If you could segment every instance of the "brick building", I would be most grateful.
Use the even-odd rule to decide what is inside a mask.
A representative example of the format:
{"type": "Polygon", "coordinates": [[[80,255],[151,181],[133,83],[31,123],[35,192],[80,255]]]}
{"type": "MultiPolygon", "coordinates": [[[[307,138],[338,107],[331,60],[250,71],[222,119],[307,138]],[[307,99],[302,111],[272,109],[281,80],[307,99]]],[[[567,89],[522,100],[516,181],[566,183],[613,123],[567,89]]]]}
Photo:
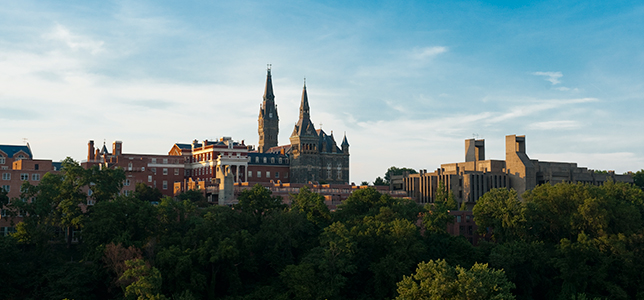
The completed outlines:
{"type": "Polygon", "coordinates": [[[132,194],[135,189],[136,183],[143,183],[151,187],[158,188],[165,196],[174,196],[173,186],[175,181],[183,181],[186,167],[183,157],[172,155],[146,154],[132,154],[123,152],[123,144],[120,140],[112,143],[112,152],[109,152],[105,144],[101,149],[95,148],[93,139],[88,142],[88,156],[86,161],[81,163],[84,168],[89,168],[95,165],[111,168],[121,168],[125,171],[126,179],[123,184],[122,193],[126,195],[132,194]]]}
{"type": "MultiPolygon", "coordinates": [[[[20,145],[0,145],[0,172],[2,175],[0,182],[0,188],[6,191],[9,199],[20,198],[22,184],[26,181],[33,185],[38,185],[40,181],[46,173],[59,171],[62,164],[52,162],[51,160],[33,159],[33,155],[29,144],[24,146],[20,145]]],[[[5,235],[14,231],[11,220],[7,220],[7,211],[5,207],[0,207],[0,235],[5,235]]],[[[13,223],[18,223],[22,218],[18,217],[13,219],[13,223]]]]}

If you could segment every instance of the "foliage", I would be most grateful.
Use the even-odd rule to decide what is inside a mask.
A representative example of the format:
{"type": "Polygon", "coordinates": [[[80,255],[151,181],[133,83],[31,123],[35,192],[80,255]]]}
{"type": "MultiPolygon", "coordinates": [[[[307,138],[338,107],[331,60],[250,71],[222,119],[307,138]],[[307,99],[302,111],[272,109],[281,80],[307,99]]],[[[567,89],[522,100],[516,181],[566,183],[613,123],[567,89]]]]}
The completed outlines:
{"type": "Polygon", "coordinates": [[[449,223],[453,223],[454,217],[449,214],[450,210],[456,209],[457,204],[456,203],[451,192],[448,192],[442,180],[439,184],[434,203],[430,203],[425,206],[427,213],[424,214],[423,221],[426,230],[435,233],[445,233],[447,232],[446,228],[449,223]]]}
{"type": "Polygon", "coordinates": [[[423,207],[408,199],[393,198],[372,188],[359,188],[333,212],[328,209],[322,196],[305,187],[290,197],[290,208],[263,186],[256,186],[243,192],[236,206],[201,205],[201,194],[187,194],[176,199],[167,197],[154,200],[155,189],[139,188],[139,192],[126,198],[114,192],[122,181],[118,170],[96,169],[85,172],[72,161],[67,161],[65,173],[44,175],[38,187],[24,183],[20,196],[7,203],[11,216],[24,215],[14,235],[0,238],[0,277],[3,281],[1,299],[155,299],[295,299],[429,299],[433,297],[473,299],[580,299],[644,299],[644,278],[640,269],[644,262],[644,192],[633,185],[608,182],[601,186],[574,184],[543,185],[524,194],[521,201],[513,190],[502,189],[489,191],[474,207],[475,221],[492,240],[473,246],[463,236],[449,236],[444,229],[453,219],[449,211],[456,208],[452,195],[441,185],[434,204],[423,207]],[[70,203],[84,203],[90,187],[95,204],[77,212],[70,203]],[[68,243],[69,226],[82,230],[78,243],[68,243]]]}
{"type": "Polygon", "coordinates": [[[131,281],[131,283],[125,287],[125,297],[128,299],[133,299],[144,300],[148,299],[153,300],[159,300],[166,299],[166,297],[159,293],[161,288],[162,280],[159,270],[146,264],[145,260],[139,259],[125,261],[125,263],[128,268],[119,279],[122,281],[131,281]]]}
{"type": "Polygon", "coordinates": [[[515,299],[510,290],[514,288],[514,284],[507,280],[503,270],[496,270],[488,268],[488,264],[476,264],[467,270],[459,266],[455,267],[449,266],[445,260],[441,260],[435,261],[431,260],[428,262],[419,264],[415,273],[410,276],[405,276],[403,280],[398,283],[398,292],[399,296],[395,299],[403,300],[412,299],[508,299],[515,299]]]}
{"type": "Polygon", "coordinates": [[[640,188],[640,189],[644,190],[644,169],[643,169],[639,171],[638,171],[633,174],[633,178],[634,184],[640,188]]]}
{"type": "Polygon", "coordinates": [[[291,211],[297,211],[306,215],[307,220],[323,228],[328,225],[331,218],[331,214],[325,202],[324,196],[316,193],[312,192],[308,186],[300,187],[299,193],[294,195],[290,195],[291,201],[291,211]]]}
{"type": "Polygon", "coordinates": [[[135,186],[134,197],[142,201],[148,202],[152,202],[156,203],[160,202],[163,197],[162,193],[158,188],[154,188],[149,186],[142,182],[138,182],[135,186]]]}
{"type": "Polygon", "coordinates": [[[379,177],[377,177],[373,183],[374,186],[385,186],[389,185],[383,178],[379,177]]]}
{"type": "Polygon", "coordinates": [[[402,175],[406,172],[409,172],[409,174],[417,174],[417,172],[415,169],[403,167],[404,168],[398,168],[394,166],[391,166],[386,172],[384,178],[385,182],[388,186],[391,181],[392,177],[398,175],[402,175]]]}

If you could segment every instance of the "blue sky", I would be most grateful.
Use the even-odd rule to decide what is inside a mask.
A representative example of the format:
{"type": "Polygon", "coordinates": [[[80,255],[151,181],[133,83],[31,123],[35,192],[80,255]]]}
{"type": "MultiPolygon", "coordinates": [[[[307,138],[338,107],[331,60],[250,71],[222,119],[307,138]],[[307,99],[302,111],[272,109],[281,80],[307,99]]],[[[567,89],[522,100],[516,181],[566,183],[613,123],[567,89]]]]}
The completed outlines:
{"type": "Polygon", "coordinates": [[[36,157],[60,160],[67,156],[85,160],[87,140],[124,141],[124,152],[167,153],[173,143],[230,136],[257,145],[257,118],[268,63],[272,64],[275,94],[280,116],[280,144],[286,144],[297,119],[303,77],[307,78],[312,121],[340,139],[345,131],[351,145],[351,181],[372,181],[391,165],[432,170],[444,163],[464,160],[464,140],[476,136],[486,139],[486,158],[504,159],[504,136],[510,134],[527,135],[527,154],[534,159],[577,162],[581,167],[622,172],[644,168],[644,4],[637,1],[409,1],[401,4],[397,1],[220,1],[0,1],[0,118],[3,144],[21,144],[27,137],[36,157]]]}

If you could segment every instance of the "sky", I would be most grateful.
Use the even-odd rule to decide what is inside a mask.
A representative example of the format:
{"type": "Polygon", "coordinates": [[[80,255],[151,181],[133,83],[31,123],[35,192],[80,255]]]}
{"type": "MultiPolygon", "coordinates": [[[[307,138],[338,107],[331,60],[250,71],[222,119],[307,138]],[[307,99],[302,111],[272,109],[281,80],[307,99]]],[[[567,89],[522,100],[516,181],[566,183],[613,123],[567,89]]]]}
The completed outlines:
{"type": "Polygon", "coordinates": [[[36,158],[58,161],[70,156],[79,162],[87,158],[87,141],[104,142],[123,141],[124,153],[166,154],[173,144],[228,136],[252,146],[258,143],[257,120],[265,84],[267,63],[272,65],[274,92],[280,118],[279,144],[286,144],[297,120],[303,82],[305,77],[312,121],[340,143],[345,132],[350,145],[351,182],[372,181],[392,166],[434,170],[441,164],[464,161],[464,139],[486,139],[486,159],[505,159],[505,135],[526,135],[526,152],[531,159],[576,162],[579,166],[622,173],[644,169],[644,4],[640,1],[160,1],[0,1],[0,143],[20,145],[28,141],[36,158]]]}

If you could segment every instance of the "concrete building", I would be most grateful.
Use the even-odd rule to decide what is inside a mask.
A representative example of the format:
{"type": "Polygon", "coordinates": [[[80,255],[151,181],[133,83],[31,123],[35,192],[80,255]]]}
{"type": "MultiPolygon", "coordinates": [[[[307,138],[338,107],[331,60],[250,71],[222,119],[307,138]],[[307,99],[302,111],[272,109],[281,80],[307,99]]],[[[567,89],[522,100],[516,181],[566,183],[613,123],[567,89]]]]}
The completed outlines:
{"type": "Polygon", "coordinates": [[[598,173],[583,167],[578,167],[576,163],[562,162],[547,162],[528,158],[526,151],[526,136],[507,135],[506,140],[506,160],[485,160],[485,140],[469,139],[465,141],[465,162],[443,164],[435,171],[429,174],[426,170],[422,170],[417,174],[408,174],[401,176],[403,183],[402,187],[411,198],[422,204],[427,203],[433,203],[439,186],[439,182],[443,183],[448,191],[452,193],[459,205],[464,203],[470,210],[479,198],[488,191],[495,188],[514,188],[520,195],[527,190],[533,189],[536,185],[547,183],[555,184],[561,182],[579,182],[599,185],[610,179],[622,182],[633,182],[631,175],[618,175],[613,172],[603,173],[598,173]]]}

